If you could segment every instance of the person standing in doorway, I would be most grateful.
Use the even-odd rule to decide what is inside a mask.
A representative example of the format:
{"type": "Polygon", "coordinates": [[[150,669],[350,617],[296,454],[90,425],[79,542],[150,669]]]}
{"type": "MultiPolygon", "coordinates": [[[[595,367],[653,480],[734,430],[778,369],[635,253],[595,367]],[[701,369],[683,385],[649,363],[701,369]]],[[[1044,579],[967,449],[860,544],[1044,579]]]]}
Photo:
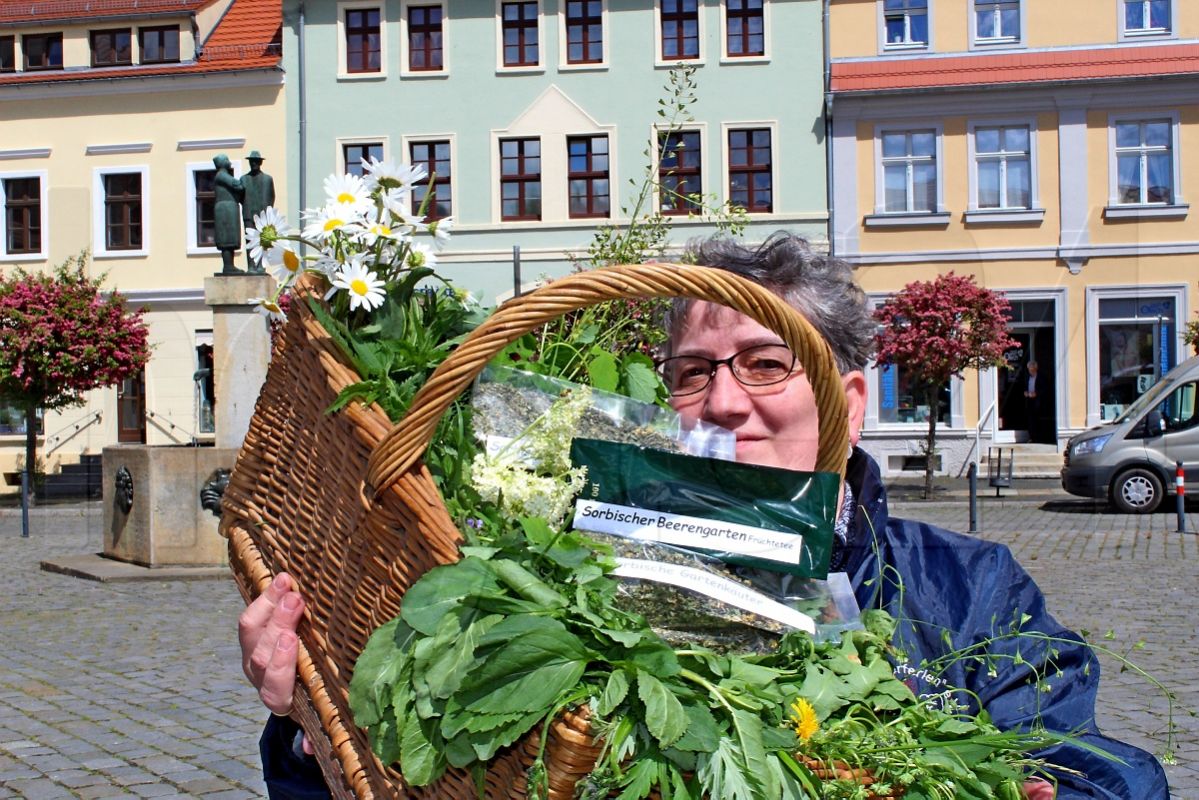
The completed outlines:
{"type": "Polygon", "coordinates": [[[1026,417],[1031,441],[1038,441],[1041,428],[1041,387],[1042,380],[1039,376],[1039,364],[1034,360],[1027,363],[1027,381],[1024,393],[1026,409],[1026,417]]]}

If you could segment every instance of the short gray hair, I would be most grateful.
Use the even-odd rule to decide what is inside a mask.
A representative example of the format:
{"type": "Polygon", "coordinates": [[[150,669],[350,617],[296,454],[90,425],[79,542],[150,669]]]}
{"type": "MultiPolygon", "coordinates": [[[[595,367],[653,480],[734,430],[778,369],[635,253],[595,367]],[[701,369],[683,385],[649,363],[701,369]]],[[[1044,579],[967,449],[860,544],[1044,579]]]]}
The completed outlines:
{"type": "MultiPolygon", "coordinates": [[[[841,374],[864,369],[873,351],[876,326],[868,306],[865,294],[854,279],[852,267],[846,261],[817,254],[804,238],[779,231],[756,247],[747,247],[730,238],[720,236],[689,242],[684,260],[699,265],[724,269],[758,283],[778,295],[805,317],[829,344],[841,374]]],[[[693,301],[680,298],[675,301],[665,320],[667,329],[673,336],[693,301]]]]}

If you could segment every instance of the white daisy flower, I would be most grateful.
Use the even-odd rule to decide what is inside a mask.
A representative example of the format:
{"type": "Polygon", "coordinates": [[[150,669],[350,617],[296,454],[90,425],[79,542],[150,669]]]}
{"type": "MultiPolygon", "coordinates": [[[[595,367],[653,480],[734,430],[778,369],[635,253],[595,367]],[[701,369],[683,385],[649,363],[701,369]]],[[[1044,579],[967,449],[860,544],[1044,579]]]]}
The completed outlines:
{"type": "Polygon", "coordinates": [[[435,268],[437,261],[436,254],[432,248],[423,244],[412,242],[408,253],[405,258],[406,267],[413,269],[425,267],[426,268],[435,268]]]}
{"type": "Polygon", "coordinates": [[[362,177],[350,174],[330,175],[323,181],[329,205],[348,205],[363,209],[371,207],[370,191],[362,177]]]}
{"type": "Polygon", "coordinates": [[[440,250],[449,241],[450,235],[455,223],[451,215],[442,219],[434,221],[429,223],[428,228],[429,232],[433,234],[435,238],[435,247],[440,250]]]}
{"type": "Polygon", "coordinates": [[[275,248],[270,252],[273,256],[268,259],[272,274],[278,283],[285,284],[295,278],[301,270],[303,263],[301,257],[290,248],[275,248]],[[273,255],[277,251],[277,255],[273,255]]]}
{"type": "Polygon", "coordinates": [[[373,188],[385,189],[402,188],[409,191],[412,186],[427,179],[428,174],[426,167],[422,164],[412,166],[402,165],[398,166],[390,160],[382,161],[373,157],[363,162],[368,184],[373,188]]]}
{"type": "Polygon", "coordinates": [[[287,318],[277,301],[259,297],[254,297],[247,302],[254,305],[257,313],[265,317],[272,322],[285,322],[287,318]]]}
{"type": "Polygon", "coordinates": [[[380,239],[390,242],[402,241],[406,238],[403,232],[394,228],[385,221],[378,221],[369,224],[357,237],[367,248],[373,248],[380,239]]]}
{"type": "Polygon", "coordinates": [[[319,241],[324,241],[337,231],[351,231],[355,228],[362,226],[363,221],[361,209],[351,204],[332,204],[319,209],[306,211],[304,215],[308,223],[304,229],[303,234],[304,238],[319,241]]]}
{"type": "Polygon", "coordinates": [[[245,242],[251,258],[255,261],[263,260],[264,254],[277,247],[288,247],[281,239],[293,233],[284,215],[280,214],[274,207],[268,207],[253,217],[253,227],[245,230],[245,242]]]}
{"type": "Polygon", "coordinates": [[[383,291],[384,281],[379,279],[361,262],[351,260],[332,281],[334,289],[343,289],[349,293],[350,299],[350,310],[353,311],[360,307],[365,307],[368,311],[378,307],[383,303],[385,296],[383,291]]]}
{"type": "Polygon", "coordinates": [[[411,190],[403,187],[392,187],[381,190],[379,198],[385,212],[395,218],[403,219],[410,216],[411,196],[411,190]]]}

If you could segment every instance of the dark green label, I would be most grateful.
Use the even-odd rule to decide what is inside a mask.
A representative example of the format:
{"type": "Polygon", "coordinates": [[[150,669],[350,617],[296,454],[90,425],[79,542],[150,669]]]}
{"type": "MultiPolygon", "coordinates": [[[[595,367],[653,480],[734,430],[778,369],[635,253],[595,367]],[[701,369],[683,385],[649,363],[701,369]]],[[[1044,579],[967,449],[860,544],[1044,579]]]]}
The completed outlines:
{"type": "Polygon", "coordinates": [[[840,479],[833,473],[802,472],[693,456],[592,439],[574,439],[571,450],[573,464],[588,468],[588,481],[576,503],[574,528],[662,543],[714,557],[726,563],[808,578],[826,579],[831,550],[840,479]]]}

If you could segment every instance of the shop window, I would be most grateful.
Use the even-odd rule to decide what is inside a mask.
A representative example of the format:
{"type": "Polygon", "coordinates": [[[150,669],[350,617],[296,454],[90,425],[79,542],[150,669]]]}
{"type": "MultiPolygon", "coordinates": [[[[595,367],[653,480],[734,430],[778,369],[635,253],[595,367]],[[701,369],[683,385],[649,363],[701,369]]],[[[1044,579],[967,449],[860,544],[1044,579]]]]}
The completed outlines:
{"type": "MultiPolygon", "coordinates": [[[[915,392],[909,375],[898,364],[878,367],[879,395],[879,420],[880,424],[914,423],[927,424],[930,416],[934,411],[922,393],[915,392]]],[[[951,419],[951,385],[947,383],[938,388],[935,412],[938,424],[949,424],[951,419]]]]}
{"type": "Polygon", "coordinates": [[[1175,300],[1169,297],[1152,298],[1104,298],[1099,300],[1099,326],[1098,335],[1100,420],[1112,420],[1172,368],[1176,360],[1175,300]]]}

